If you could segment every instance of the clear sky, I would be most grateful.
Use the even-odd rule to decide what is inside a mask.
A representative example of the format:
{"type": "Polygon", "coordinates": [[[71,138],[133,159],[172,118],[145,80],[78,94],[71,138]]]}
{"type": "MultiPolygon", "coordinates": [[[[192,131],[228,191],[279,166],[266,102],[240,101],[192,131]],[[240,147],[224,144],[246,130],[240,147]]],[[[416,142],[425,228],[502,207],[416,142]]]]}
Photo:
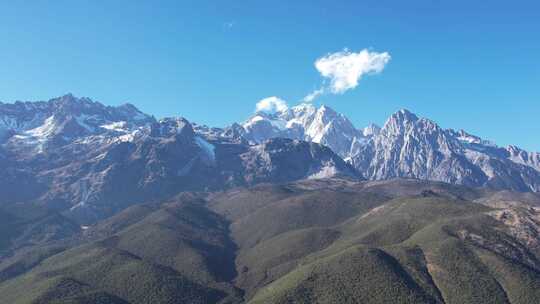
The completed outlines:
{"type": "Polygon", "coordinates": [[[381,73],[362,78],[358,86],[341,94],[329,94],[319,97],[315,103],[324,103],[345,114],[359,127],[375,122],[381,125],[390,114],[403,107],[436,121],[443,127],[461,128],[502,145],[515,144],[529,150],[540,151],[540,5],[538,1],[303,1],[100,1],[36,1],[0,1],[0,100],[4,102],[19,100],[45,100],[70,92],[77,96],[87,96],[112,106],[128,101],[156,117],[180,115],[196,122],[219,126],[246,119],[253,111],[258,100],[271,96],[278,96],[293,105],[321,85],[321,76],[313,64],[318,58],[347,48],[355,53],[365,48],[377,52],[388,52],[392,58],[381,73]]]}

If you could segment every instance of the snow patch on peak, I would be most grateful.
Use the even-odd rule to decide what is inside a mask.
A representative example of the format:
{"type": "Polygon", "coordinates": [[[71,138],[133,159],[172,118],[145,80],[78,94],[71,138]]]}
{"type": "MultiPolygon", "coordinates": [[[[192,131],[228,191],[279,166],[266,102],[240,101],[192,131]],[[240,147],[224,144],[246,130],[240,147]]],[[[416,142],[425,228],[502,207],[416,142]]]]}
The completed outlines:
{"type": "Polygon", "coordinates": [[[321,105],[317,111],[320,115],[325,116],[329,116],[333,117],[337,115],[341,115],[342,114],[338,114],[336,111],[329,107],[325,105],[321,105]]]}
{"type": "Polygon", "coordinates": [[[492,142],[487,140],[483,140],[483,139],[477,136],[468,133],[463,130],[458,131],[458,132],[452,130],[450,131],[456,138],[456,139],[463,143],[468,144],[475,144],[487,146],[492,147],[498,147],[492,142]]]}
{"type": "Polygon", "coordinates": [[[100,127],[104,129],[119,132],[125,132],[127,131],[126,126],[127,128],[127,122],[123,121],[117,121],[119,122],[114,122],[109,124],[101,125],[100,127]]]}
{"type": "Polygon", "coordinates": [[[295,106],[291,108],[292,111],[296,113],[309,111],[311,112],[315,112],[316,108],[313,104],[309,103],[302,103],[300,104],[295,106]]]}
{"type": "Polygon", "coordinates": [[[41,138],[43,139],[53,135],[56,127],[55,118],[54,116],[51,116],[46,119],[42,125],[36,128],[24,132],[26,135],[37,138],[41,138]]]}

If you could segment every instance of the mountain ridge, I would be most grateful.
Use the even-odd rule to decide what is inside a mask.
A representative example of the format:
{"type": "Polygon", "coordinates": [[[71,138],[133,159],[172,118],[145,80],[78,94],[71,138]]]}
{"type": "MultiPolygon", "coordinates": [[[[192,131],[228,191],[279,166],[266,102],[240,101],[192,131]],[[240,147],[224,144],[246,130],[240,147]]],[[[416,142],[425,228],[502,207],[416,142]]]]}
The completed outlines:
{"type": "MultiPolygon", "coordinates": [[[[195,134],[207,142],[209,140],[254,146],[275,138],[285,138],[317,143],[328,147],[357,170],[360,175],[373,180],[401,177],[433,180],[474,186],[484,186],[521,191],[540,191],[540,153],[525,151],[515,146],[501,147],[463,130],[443,129],[430,119],[420,117],[406,109],[400,109],[390,116],[382,127],[372,124],[362,129],[356,128],[346,116],[325,105],[318,107],[306,103],[272,113],[257,112],[243,123],[221,128],[209,127],[189,122],[195,134]]],[[[157,128],[165,127],[177,118],[166,118],[157,120],[152,116],[143,113],[130,103],[115,107],[105,106],[88,98],[78,98],[69,94],[43,102],[19,102],[0,105],[0,143],[5,150],[32,157],[38,154],[49,144],[56,147],[74,143],[99,145],[106,141],[131,142],[149,132],[156,132],[157,128]]]]}
{"type": "MultiPolygon", "coordinates": [[[[25,128],[9,129],[12,133],[1,145],[3,153],[0,162],[5,163],[6,173],[0,180],[0,193],[7,202],[28,201],[49,206],[77,222],[88,224],[109,216],[131,205],[149,200],[158,200],[173,196],[182,191],[214,191],[266,182],[278,183],[310,178],[347,177],[361,180],[361,174],[326,147],[318,144],[290,139],[273,138],[256,145],[250,145],[236,139],[235,134],[212,136],[212,129],[206,134],[184,118],[166,118],[157,120],[130,107],[126,118],[123,106],[107,108],[100,104],[67,95],[46,104],[53,109],[40,107],[40,112],[28,107],[22,107],[33,115],[30,120],[32,124],[20,124],[25,128]]],[[[12,113],[0,108],[0,121],[7,121],[6,117],[12,117],[12,113]]],[[[25,115],[18,120],[25,121],[25,115]]]]}
{"type": "Polygon", "coordinates": [[[484,186],[536,192],[540,191],[540,153],[525,151],[514,146],[500,147],[491,142],[470,134],[462,130],[444,129],[432,120],[418,116],[407,109],[400,109],[389,117],[382,128],[372,124],[363,129],[356,129],[344,115],[339,114],[324,105],[317,109],[312,105],[304,104],[267,116],[257,113],[243,125],[249,140],[255,142],[274,137],[286,137],[318,142],[328,146],[351,164],[368,179],[377,180],[398,177],[426,179],[475,186],[484,186]],[[300,122],[300,127],[296,127],[295,122],[300,122]],[[289,115],[292,112],[301,115],[289,115]]]}

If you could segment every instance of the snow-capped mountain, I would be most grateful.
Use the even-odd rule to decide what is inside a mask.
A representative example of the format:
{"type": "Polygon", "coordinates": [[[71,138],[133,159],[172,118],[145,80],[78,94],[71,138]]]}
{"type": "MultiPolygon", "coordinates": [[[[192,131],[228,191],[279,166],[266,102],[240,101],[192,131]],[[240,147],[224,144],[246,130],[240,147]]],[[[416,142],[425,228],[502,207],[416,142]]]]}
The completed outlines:
{"type": "Polygon", "coordinates": [[[42,152],[49,144],[56,145],[68,144],[75,140],[94,135],[104,134],[127,135],[142,127],[154,122],[154,118],[141,112],[131,104],[125,104],[117,107],[105,106],[88,98],[77,98],[69,94],[46,102],[17,102],[13,104],[0,104],[0,143],[7,140],[7,145],[22,152],[29,151],[42,152]]]}
{"type": "MultiPolygon", "coordinates": [[[[349,156],[354,142],[362,142],[366,140],[366,137],[362,131],[356,129],[350,121],[343,115],[324,105],[318,108],[310,104],[301,104],[299,105],[273,114],[269,114],[261,112],[257,113],[243,124],[245,138],[252,143],[260,143],[270,138],[282,137],[287,138],[309,141],[322,144],[329,147],[340,156],[345,158],[349,156]]],[[[368,131],[368,136],[371,136],[368,131]]]]}
{"type": "Polygon", "coordinates": [[[434,122],[425,118],[420,118],[407,110],[401,110],[393,114],[386,122],[382,128],[372,124],[363,129],[356,129],[344,115],[337,113],[327,106],[315,107],[309,104],[302,104],[291,109],[271,114],[257,113],[243,124],[244,136],[248,141],[257,143],[273,137],[284,137],[316,142],[327,146],[351,164],[368,179],[377,180],[401,177],[441,181],[472,186],[485,186],[522,191],[540,191],[540,154],[524,151],[514,146],[502,148],[489,141],[485,140],[461,130],[443,129],[434,122]]]}
{"type": "Polygon", "coordinates": [[[540,172],[538,168],[538,154],[525,152],[513,147],[501,148],[490,142],[469,134],[464,131],[445,130],[429,119],[421,118],[406,110],[400,110],[391,116],[386,122],[378,134],[374,136],[358,149],[351,157],[351,163],[368,178],[376,180],[402,177],[441,181],[472,186],[486,186],[523,191],[540,191],[540,172]]]}
{"type": "Polygon", "coordinates": [[[326,106],[317,107],[304,104],[273,114],[257,113],[243,124],[234,124],[225,128],[208,127],[175,117],[158,120],[141,112],[132,105],[109,107],[88,99],[68,95],[45,102],[17,102],[13,104],[0,104],[0,164],[4,172],[0,177],[0,197],[7,202],[30,201],[52,206],[81,221],[91,221],[142,200],[160,199],[185,191],[207,191],[267,182],[279,183],[303,179],[342,176],[350,178],[379,180],[400,177],[442,181],[450,183],[525,191],[540,191],[540,154],[524,151],[514,146],[503,148],[466,132],[442,128],[429,119],[421,118],[406,110],[401,110],[392,115],[381,128],[374,124],[359,130],[343,115],[326,106]]]}
{"type": "Polygon", "coordinates": [[[183,118],[174,117],[157,120],[142,113],[133,106],[107,107],[87,99],[81,99],[68,95],[47,102],[0,104],[0,119],[4,137],[0,145],[0,164],[4,170],[0,180],[0,196],[4,202],[32,201],[64,211],[66,215],[81,222],[92,222],[140,201],[157,200],[172,196],[182,191],[198,191],[217,190],[266,182],[279,183],[309,178],[322,178],[340,176],[358,179],[362,176],[349,164],[345,162],[329,148],[316,143],[280,138],[271,139],[257,144],[249,144],[243,137],[243,127],[236,125],[222,129],[193,124],[183,118]]]}

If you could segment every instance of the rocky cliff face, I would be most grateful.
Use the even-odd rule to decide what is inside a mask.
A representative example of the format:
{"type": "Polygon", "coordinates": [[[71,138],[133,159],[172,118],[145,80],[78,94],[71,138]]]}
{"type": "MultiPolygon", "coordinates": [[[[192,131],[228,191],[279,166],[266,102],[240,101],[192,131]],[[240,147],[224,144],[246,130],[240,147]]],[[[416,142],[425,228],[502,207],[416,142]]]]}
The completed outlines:
{"type": "Polygon", "coordinates": [[[331,149],[351,164],[368,179],[379,180],[400,177],[440,181],[471,186],[484,186],[521,191],[540,191],[540,154],[525,151],[513,146],[502,148],[490,142],[461,130],[443,129],[431,120],[419,117],[407,110],[401,110],[391,115],[382,128],[372,124],[362,130],[356,129],[346,117],[325,106],[316,109],[313,105],[305,104],[274,114],[257,113],[243,125],[245,138],[249,141],[255,143],[271,138],[280,137],[299,139],[323,144],[331,149]]]}
{"type": "Polygon", "coordinates": [[[400,110],[389,118],[378,134],[374,136],[351,157],[352,164],[369,179],[386,179],[396,177],[406,177],[440,181],[471,186],[485,186],[522,191],[540,191],[540,173],[535,165],[535,158],[537,154],[524,152],[512,147],[502,148],[462,131],[446,130],[439,127],[436,123],[424,118],[420,118],[406,110],[400,110]]]}
{"type": "Polygon", "coordinates": [[[133,106],[107,107],[86,99],[80,99],[69,95],[46,102],[0,105],[2,128],[6,135],[0,151],[0,162],[5,170],[0,182],[0,192],[5,201],[33,201],[64,211],[71,217],[83,222],[91,222],[112,214],[134,203],[163,199],[184,191],[208,191],[265,182],[278,183],[308,178],[322,178],[336,176],[361,177],[354,168],[345,162],[330,149],[318,144],[277,138],[250,145],[244,140],[241,126],[233,126],[225,130],[194,125],[183,118],[167,118],[157,121],[153,117],[143,114],[133,106]]]}

